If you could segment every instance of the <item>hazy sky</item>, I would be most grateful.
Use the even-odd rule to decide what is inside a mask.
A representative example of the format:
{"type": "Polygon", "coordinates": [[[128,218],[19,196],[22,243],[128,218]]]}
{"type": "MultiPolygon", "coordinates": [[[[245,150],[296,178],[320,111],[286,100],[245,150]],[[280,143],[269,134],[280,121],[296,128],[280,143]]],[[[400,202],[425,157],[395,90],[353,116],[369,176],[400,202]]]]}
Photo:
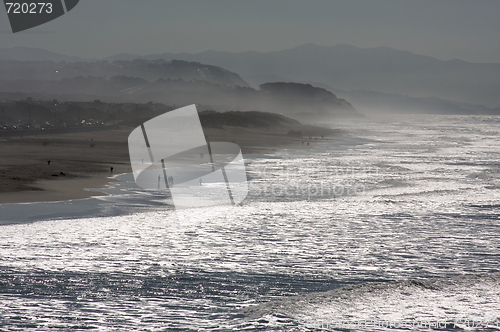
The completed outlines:
{"type": "Polygon", "coordinates": [[[343,1],[323,0],[302,1],[291,0],[81,0],[78,6],[62,17],[39,27],[12,35],[5,10],[0,9],[0,48],[19,46],[39,47],[63,54],[85,57],[101,57],[124,52],[144,55],[153,53],[172,52],[197,52],[212,50],[239,52],[252,50],[264,52],[285,49],[308,43],[323,45],[350,44],[360,47],[386,46],[432,56],[446,60],[456,58],[476,62],[500,62],[500,1],[467,0],[347,0],[343,1]]]}

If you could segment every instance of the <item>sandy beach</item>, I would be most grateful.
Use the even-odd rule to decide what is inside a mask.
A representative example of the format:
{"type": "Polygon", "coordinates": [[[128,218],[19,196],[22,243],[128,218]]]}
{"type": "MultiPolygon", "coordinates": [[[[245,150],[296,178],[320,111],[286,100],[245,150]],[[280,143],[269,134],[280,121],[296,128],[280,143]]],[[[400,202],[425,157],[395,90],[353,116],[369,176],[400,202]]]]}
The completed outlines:
{"type": "MultiPolygon", "coordinates": [[[[127,141],[129,135],[134,127],[120,127],[122,128],[105,131],[81,133],[72,133],[8,139],[0,139],[0,204],[59,201],[81,199],[104,194],[100,192],[85,190],[89,188],[103,188],[113,180],[113,175],[131,172],[127,141]]],[[[272,153],[285,147],[302,148],[313,148],[315,142],[342,134],[325,128],[302,125],[293,129],[303,133],[303,138],[286,135],[291,128],[254,129],[235,127],[226,127],[222,129],[208,128],[204,129],[208,142],[234,142],[242,148],[243,154],[261,154],[272,153]]]]}
{"type": "Polygon", "coordinates": [[[129,160],[126,141],[129,129],[97,132],[53,135],[49,135],[0,140],[0,149],[2,156],[0,160],[0,203],[11,203],[47,201],[57,201],[86,198],[102,193],[85,191],[85,188],[103,188],[110,181],[109,177],[115,174],[130,172],[129,160]]]}

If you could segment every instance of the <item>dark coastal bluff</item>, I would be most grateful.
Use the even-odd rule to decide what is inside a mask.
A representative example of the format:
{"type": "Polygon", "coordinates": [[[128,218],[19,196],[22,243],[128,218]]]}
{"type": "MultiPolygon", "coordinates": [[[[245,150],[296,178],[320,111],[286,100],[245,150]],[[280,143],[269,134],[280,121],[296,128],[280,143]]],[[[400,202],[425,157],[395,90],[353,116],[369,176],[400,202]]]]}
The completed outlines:
{"type": "Polygon", "coordinates": [[[338,98],[334,93],[325,89],[313,86],[309,84],[277,82],[275,83],[266,83],[259,86],[263,96],[272,99],[291,104],[291,105],[316,104],[333,107],[348,112],[357,112],[350,103],[343,99],[338,98]]]}
{"type": "Polygon", "coordinates": [[[301,120],[305,120],[312,115],[317,120],[327,120],[330,118],[353,118],[362,116],[350,103],[343,99],[338,98],[335,94],[325,89],[313,86],[309,84],[277,82],[275,83],[267,83],[260,85],[260,98],[257,102],[259,106],[280,110],[292,117],[301,120]]]}

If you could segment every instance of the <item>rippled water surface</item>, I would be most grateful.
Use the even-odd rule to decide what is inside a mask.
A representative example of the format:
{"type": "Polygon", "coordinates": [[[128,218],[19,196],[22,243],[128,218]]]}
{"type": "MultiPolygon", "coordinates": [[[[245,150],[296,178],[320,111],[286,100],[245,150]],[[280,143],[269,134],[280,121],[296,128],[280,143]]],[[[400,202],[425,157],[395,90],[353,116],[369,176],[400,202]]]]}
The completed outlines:
{"type": "Polygon", "coordinates": [[[500,117],[436,117],[389,124],[371,123],[344,126],[352,136],[331,140],[314,140],[308,149],[282,151],[272,156],[246,156],[250,193],[241,207],[187,210],[188,217],[179,218],[161,193],[141,191],[128,181],[111,190],[111,196],[78,202],[0,206],[0,267],[0,330],[67,330],[71,329],[192,331],[265,330],[304,331],[329,330],[469,330],[500,331],[500,117]]]}

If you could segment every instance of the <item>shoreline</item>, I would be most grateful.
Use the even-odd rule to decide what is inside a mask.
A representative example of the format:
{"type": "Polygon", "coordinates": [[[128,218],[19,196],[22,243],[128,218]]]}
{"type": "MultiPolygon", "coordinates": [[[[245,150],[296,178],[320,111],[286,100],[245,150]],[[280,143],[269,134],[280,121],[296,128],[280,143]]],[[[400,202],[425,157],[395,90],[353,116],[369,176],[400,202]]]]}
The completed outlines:
{"type": "MultiPolygon", "coordinates": [[[[111,176],[132,172],[128,152],[128,136],[133,128],[126,127],[107,131],[80,133],[69,133],[46,136],[28,137],[4,140],[0,139],[0,151],[9,158],[0,158],[0,204],[70,201],[90,198],[94,196],[107,196],[102,192],[88,189],[104,189],[116,180],[111,176]],[[113,166],[113,173],[109,170],[113,166]]],[[[289,128],[255,129],[236,127],[226,127],[222,129],[204,128],[208,142],[233,142],[239,145],[243,154],[271,154],[286,148],[305,149],[313,148],[315,142],[322,142],[336,137],[343,136],[344,132],[318,127],[302,125],[300,129],[309,136],[301,138],[287,135],[289,128]]]]}

